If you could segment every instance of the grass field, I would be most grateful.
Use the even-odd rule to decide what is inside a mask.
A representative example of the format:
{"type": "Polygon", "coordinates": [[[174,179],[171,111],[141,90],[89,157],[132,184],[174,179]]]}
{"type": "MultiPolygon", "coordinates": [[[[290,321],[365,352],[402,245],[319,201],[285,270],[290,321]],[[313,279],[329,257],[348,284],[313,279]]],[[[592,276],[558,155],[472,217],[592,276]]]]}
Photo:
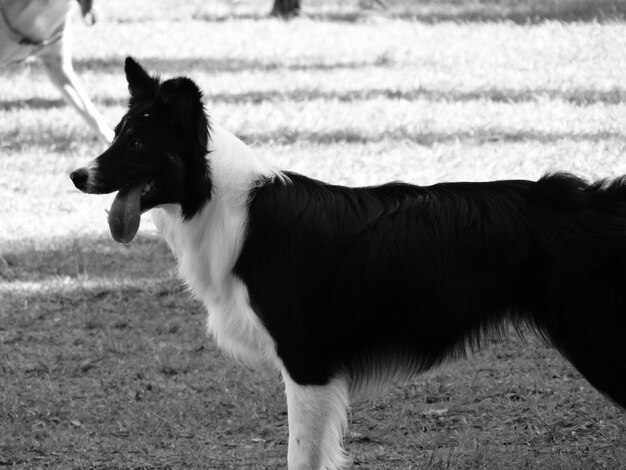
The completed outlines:
{"type": "MultiPolygon", "coordinates": [[[[450,0],[407,3],[388,1],[384,10],[373,1],[370,10],[349,1],[304,0],[305,17],[287,23],[265,18],[271,3],[202,1],[142,0],[127,9],[123,0],[100,2],[100,21],[93,29],[76,24],[75,66],[94,101],[113,125],[121,117],[128,96],[122,70],[123,57],[130,54],[161,75],[189,74],[204,88],[210,114],[277,165],[336,183],[362,185],[399,179],[416,183],[503,178],[534,178],[557,168],[591,178],[626,174],[626,1],[450,0]]],[[[113,198],[81,195],[66,176],[103,150],[74,112],[63,104],[37,63],[26,63],[0,71],[0,467],[79,469],[163,469],[168,468],[263,469],[286,467],[286,410],[279,376],[269,371],[249,371],[223,357],[204,333],[205,313],[185,292],[174,273],[174,260],[145,217],[139,237],[129,246],[116,245],[108,234],[104,212],[113,198]]],[[[354,403],[346,443],[358,469],[515,469],[626,468],[626,419],[559,356],[531,335],[525,341],[513,336],[464,361],[452,364],[379,396],[354,403]]]]}

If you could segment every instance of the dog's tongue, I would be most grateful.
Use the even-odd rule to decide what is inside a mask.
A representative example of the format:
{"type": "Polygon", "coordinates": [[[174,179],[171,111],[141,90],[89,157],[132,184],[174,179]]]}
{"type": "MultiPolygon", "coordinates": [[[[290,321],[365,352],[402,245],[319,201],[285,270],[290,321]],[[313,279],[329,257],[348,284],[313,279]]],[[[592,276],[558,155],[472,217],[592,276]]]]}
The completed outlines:
{"type": "Polygon", "coordinates": [[[121,243],[129,243],[134,237],[139,229],[141,214],[141,194],[145,183],[138,183],[129,185],[121,189],[116,196],[111,207],[108,217],[108,222],[111,234],[114,240],[121,243]]]}

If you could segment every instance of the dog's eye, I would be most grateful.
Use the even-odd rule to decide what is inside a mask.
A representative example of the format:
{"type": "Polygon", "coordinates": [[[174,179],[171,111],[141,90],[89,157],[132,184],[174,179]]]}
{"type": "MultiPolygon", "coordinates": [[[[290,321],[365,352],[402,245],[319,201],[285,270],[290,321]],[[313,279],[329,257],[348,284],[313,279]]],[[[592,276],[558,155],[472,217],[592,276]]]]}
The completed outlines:
{"type": "Polygon", "coordinates": [[[132,138],[130,142],[131,147],[135,149],[142,149],[144,146],[143,142],[140,139],[136,138],[132,138]]]}

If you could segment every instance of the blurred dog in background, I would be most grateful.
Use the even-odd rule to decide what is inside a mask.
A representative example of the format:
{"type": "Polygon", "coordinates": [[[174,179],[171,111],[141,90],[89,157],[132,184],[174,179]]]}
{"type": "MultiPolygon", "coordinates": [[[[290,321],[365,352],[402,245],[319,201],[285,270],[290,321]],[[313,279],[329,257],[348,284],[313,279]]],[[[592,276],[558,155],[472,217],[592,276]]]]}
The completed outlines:
{"type": "MultiPolygon", "coordinates": [[[[21,61],[33,56],[41,59],[52,82],[60,91],[64,99],[75,108],[101,140],[109,144],[113,139],[114,133],[86,94],[73,69],[71,54],[71,17],[76,4],[75,0],[0,0],[0,65],[21,61]]],[[[87,24],[92,24],[96,21],[92,9],[92,0],[78,0],[83,18],[87,24]]]]}

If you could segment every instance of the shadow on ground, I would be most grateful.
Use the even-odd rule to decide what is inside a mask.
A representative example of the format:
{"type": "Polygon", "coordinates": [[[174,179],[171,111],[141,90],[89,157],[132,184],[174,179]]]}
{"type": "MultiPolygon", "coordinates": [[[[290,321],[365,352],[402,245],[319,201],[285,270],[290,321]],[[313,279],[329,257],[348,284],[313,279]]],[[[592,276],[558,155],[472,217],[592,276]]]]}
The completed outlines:
{"type": "Polygon", "coordinates": [[[280,397],[278,377],[253,373],[234,364],[216,350],[205,331],[206,311],[182,288],[172,272],[173,258],[157,238],[140,236],[131,247],[120,246],[104,237],[70,237],[53,240],[44,248],[23,240],[17,248],[2,247],[0,270],[0,414],[0,465],[18,468],[52,467],[57,468],[205,468],[238,469],[249,463],[280,462],[285,451],[284,404],[280,397]]]}
{"type": "MultiPolygon", "coordinates": [[[[440,102],[461,102],[484,101],[499,103],[522,103],[545,99],[570,103],[580,106],[586,106],[596,104],[617,104],[626,102],[626,89],[621,87],[606,90],[575,88],[569,90],[561,88],[508,89],[504,88],[477,88],[473,90],[441,90],[422,87],[408,89],[376,88],[340,90],[303,89],[208,93],[205,100],[209,106],[214,103],[243,104],[251,104],[289,102],[304,102],[318,100],[345,102],[363,101],[375,99],[440,102]]],[[[54,109],[67,106],[62,99],[32,97],[24,99],[0,99],[0,110],[7,111],[18,109],[54,109]]],[[[105,106],[126,106],[127,98],[117,98],[96,98],[94,101],[105,106]]],[[[167,65],[166,69],[177,70],[177,65],[167,65]]]]}
{"type": "MultiPolygon", "coordinates": [[[[385,55],[368,61],[356,60],[328,61],[286,62],[278,60],[253,60],[234,58],[218,58],[196,57],[179,58],[141,57],[141,64],[148,70],[157,71],[161,74],[171,75],[191,72],[237,72],[257,70],[266,72],[276,70],[305,71],[326,71],[346,69],[358,69],[373,66],[384,66],[390,61],[385,55]]],[[[124,57],[117,57],[113,56],[105,59],[95,58],[79,58],[74,60],[74,67],[78,72],[95,70],[108,73],[123,73],[124,57]]]]}
{"type": "MultiPolygon", "coordinates": [[[[181,288],[169,270],[173,260],[157,237],[141,236],[130,246],[117,245],[105,236],[60,238],[43,247],[23,241],[18,248],[1,251],[7,264],[0,279],[0,397],[0,466],[19,468],[143,468],[230,469],[285,468],[288,418],[281,383],[276,373],[254,372],[235,364],[219,353],[205,332],[206,312],[181,288]]],[[[619,468],[624,459],[623,442],[625,420],[552,350],[532,338],[527,341],[512,340],[495,343],[483,353],[397,387],[369,401],[357,401],[350,416],[350,430],[345,443],[356,458],[356,469],[443,468],[619,468]]]]}
{"type": "Polygon", "coordinates": [[[115,278],[125,280],[136,278],[146,279],[150,278],[167,280],[172,279],[175,260],[165,242],[157,235],[141,234],[130,244],[125,245],[114,242],[107,233],[97,236],[85,236],[81,237],[71,236],[54,238],[44,244],[36,240],[20,240],[19,244],[6,244],[0,250],[3,261],[0,265],[0,280],[10,283],[21,282],[43,282],[65,278],[86,279],[91,278],[96,279],[115,278]]]}

